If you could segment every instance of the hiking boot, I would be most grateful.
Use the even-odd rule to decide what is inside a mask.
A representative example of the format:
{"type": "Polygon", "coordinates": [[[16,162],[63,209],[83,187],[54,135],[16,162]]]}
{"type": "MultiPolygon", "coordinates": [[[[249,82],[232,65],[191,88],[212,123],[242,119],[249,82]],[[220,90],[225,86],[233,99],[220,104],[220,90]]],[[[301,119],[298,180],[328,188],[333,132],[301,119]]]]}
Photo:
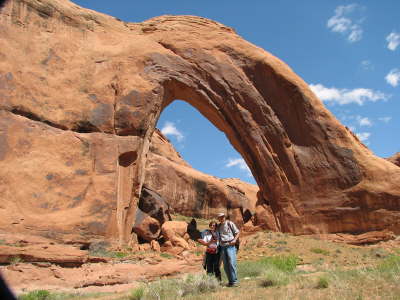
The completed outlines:
{"type": "Polygon", "coordinates": [[[229,282],[228,287],[240,287],[239,283],[230,283],[229,282]]]}

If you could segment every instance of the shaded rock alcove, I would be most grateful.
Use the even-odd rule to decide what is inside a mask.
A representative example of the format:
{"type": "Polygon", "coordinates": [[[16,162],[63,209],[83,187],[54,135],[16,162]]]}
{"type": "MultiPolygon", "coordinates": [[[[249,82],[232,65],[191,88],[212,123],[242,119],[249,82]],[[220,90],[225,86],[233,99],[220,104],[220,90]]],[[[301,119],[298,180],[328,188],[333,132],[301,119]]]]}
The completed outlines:
{"type": "Polygon", "coordinates": [[[250,168],[259,187],[256,217],[262,218],[263,211],[271,210],[277,230],[294,233],[361,232],[386,229],[400,232],[400,167],[377,157],[348,130],[333,117],[304,81],[283,62],[262,49],[250,44],[228,27],[204,18],[189,16],[162,16],[139,23],[122,22],[112,17],[81,8],[66,0],[9,0],[0,11],[0,161],[1,229],[11,231],[45,232],[64,238],[70,235],[84,239],[100,235],[127,241],[131,238],[131,229],[135,221],[137,206],[146,173],[146,163],[151,137],[160,114],[174,99],[184,99],[222,131],[250,168]]]}

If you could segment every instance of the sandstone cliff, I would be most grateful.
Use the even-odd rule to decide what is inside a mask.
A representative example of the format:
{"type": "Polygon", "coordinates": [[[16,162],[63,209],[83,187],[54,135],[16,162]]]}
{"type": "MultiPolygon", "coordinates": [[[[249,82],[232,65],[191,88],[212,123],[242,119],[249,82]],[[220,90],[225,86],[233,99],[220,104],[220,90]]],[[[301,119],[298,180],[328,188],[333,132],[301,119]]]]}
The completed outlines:
{"type": "Polygon", "coordinates": [[[224,132],[231,143],[247,162],[259,186],[257,208],[271,208],[278,230],[295,233],[354,232],[388,229],[400,232],[400,169],[392,163],[375,156],[327,111],[305,82],[284,63],[267,52],[245,41],[230,28],[214,21],[192,16],[162,16],[140,23],[126,23],[109,16],[81,8],[66,0],[9,0],[0,11],[0,215],[0,228],[10,231],[30,230],[63,237],[73,234],[86,239],[94,234],[118,238],[121,243],[129,240],[146,171],[146,164],[150,140],[161,111],[175,99],[183,99],[195,107],[219,129],[224,132]]]}

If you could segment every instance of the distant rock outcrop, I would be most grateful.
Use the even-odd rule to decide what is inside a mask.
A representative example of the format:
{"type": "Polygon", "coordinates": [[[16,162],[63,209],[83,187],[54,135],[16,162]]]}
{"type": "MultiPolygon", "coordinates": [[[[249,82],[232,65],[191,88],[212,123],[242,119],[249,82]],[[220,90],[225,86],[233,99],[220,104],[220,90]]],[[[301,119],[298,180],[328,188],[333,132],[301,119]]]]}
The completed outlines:
{"type": "Polygon", "coordinates": [[[387,158],[387,160],[391,162],[400,167],[400,152],[397,152],[396,154],[391,157],[387,158]]]}
{"type": "Polygon", "coordinates": [[[221,179],[214,176],[208,175],[194,169],[185,161],[181,157],[166,138],[156,129],[152,137],[146,168],[146,176],[144,182],[145,185],[160,194],[171,207],[174,212],[184,215],[189,216],[205,218],[214,218],[219,211],[224,211],[239,224],[247,222],[256,211],[257,193],[259,189],[257,185],[246,183],[237,179],[221,179]]]}
{"type": "MultiPolygon", "coordinates": [[[[230,28],[211,20],[192,16],[162,16],[139,23],[128,23],[78,6],[67,0],[9,0],[0,11],[0,228],[8,232],[34,232],[57,238],[87,239],[98,236],[118,238],[121,244],[130,240],[142,187],[148,171],[148,182],[155,186],[159,179],[151,179],[152,165],[167,159],[156,157],[148,164],[150,140],[161,111],[176,99],[183,99],[196,108],[220,130],[224,132],[232,145],[242,156],[251,170],[260,189],[257,194],[256,221],[271,211],[277,230],[298,234],[377,231],[385,229],[400,233],[400,167],[377,157],[336,120],[309,88],[307,84],[284,63],[264,50],[245,41],[230,28]]],[[[206,207],[214,208],[213,198],[224,199],[219,192],[236,195],[231,207],[243,200],[239,186],[223,184],[215,190],[202,174],[192,175],[195,192],[179,200],[184,209],[192,210],[193,206],[203,213],[206,207]],[[198,195],[203,195],[209,205],[202,205],[198,195]]],[[[173,191],[160,184],[160,189],[173,196],[173,191]]],[[[170,176],[179,176],[179,172],[166,170],[170,176]]],[[[176,185],[185,179],[174,178],[176,185]]]]}

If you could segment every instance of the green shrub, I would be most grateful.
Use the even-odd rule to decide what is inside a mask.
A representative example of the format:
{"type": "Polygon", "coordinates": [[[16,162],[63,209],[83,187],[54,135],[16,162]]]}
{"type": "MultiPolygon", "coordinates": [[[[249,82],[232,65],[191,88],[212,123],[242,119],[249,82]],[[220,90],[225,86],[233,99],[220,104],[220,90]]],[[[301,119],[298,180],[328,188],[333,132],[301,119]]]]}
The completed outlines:
{"type": "Polygon", "coordinates": [[[278,269],[275,267],[271,267],[264,271],[260,284],[263,287],[279,286],[283,286],[288,284],[290,280],[289,274],[288,273],[278,269]]]}
{"type": "Polygon", "coordinates": [[[128,254],[129,253],[121,252],[114,252],[110,255],[112,255],[112,257],[119,258],[123,258],[127,256],[128,254]]]}
{"type": "Polygon", "coordinates": [[[294,255],[290,255],[286,256],[281,256],[267,257],[257,261],[244,261],[238,263],[238,274],[240,278],[251,277],[258,277],[264,274],[268,270],[272,268],[279,270],[283,272],[289,273],[294,271],[299,261],[298,257],[294,255]]]}
{"type": "Polygon", "coordinates": [[[329,284],[329,282],[327,278],[325,277],[319,277],[316,285],[316,288],[320,289],[327,288],[328,288],[329,284]]]}
{"type": "Polygon", "coordinates": [[[45,290],[37,290],[35,291],[30,292],[27,294],[25,294],[18,297],[19,300],[49,300],[51,299],[51,295],[49,291],[45,290]]]}
{"type": "Polygon", "coordinates": [[[284,245],[288,244],[287,243],[287,241],[283,240],[279,240],[274,242],[277,244],[284,245]]]}
{"type": "Polygon", "coordinates": [[[297,256],[293,255],[288,255],[286,256],[278,256],[270,257],[262,259],[262,260],[266,265],[270,265],[274,266],[278,269],[285,272],[293,272],[299,262],[299,258],[297,256]]]}
{"type": "Polygon", "coordinates": [[[238,275],[240,278],[244,278],[248,277],[253,278],[262,275],[266,268],[265,264],[263,264],[260,260],[258,261],[247,261],[239,262],[237,271],[238,275]]]}
{"type": "Polygon", "coordinates": [[[212,291],[214,291],[219,287],[219,283],[217,279],[213,276],[204,274],[200,275],[188,275],[183,281],[181,286],[182,288],[182,296],[184,296],[190,294],[200,294],[212,291]]]}
{"type": "Polygon", "coordinates": [[[140,300],[144,299],[145,290],[146,289],[142,286],[133,290],[128,298],[130,300],[140,300]]]}
{"type": "Polygon", "coordinates": [[[18,263],[22,263],[23,261],[23,259],[19,256],[14,256],[10,258],[9,259],[9,263],[13,265],[18,263]]]}
{"type": "Polygon", "coordinates": [[[395,255],[391,255],[383,260],[377,267],[377,270],[382,273],[386,273],[399,274],[400,276],[400,256],[395,255]]]}
{"type": "Polygon", "coordinates": [[[175,257],[174,256],[168,253],[160,253],[160,256],[165,258],[169,258],[168,259],[175,257]]]}
{"type": "Polygon", "coordinates": [[[310,249],[310,251],[317,254],[321,254],[326,255],[326,256],[330,254],[331,253],[327,250],[326,250],[319,248],[314,248],[310,249]]]}
{"type": "Polygon", "coordinates": [[[143,299],[153,300],[174,299],[182,297],[189,295],[193,295],[205,293],[214,291],[219,288],[219,283],[217,279],[213,276],[209,276],[205,274],[199,274],[195,275],[189,275],[181,279],[169,279],[157,281],[149,284],[146,289],[144,294],[143,299]]]}

